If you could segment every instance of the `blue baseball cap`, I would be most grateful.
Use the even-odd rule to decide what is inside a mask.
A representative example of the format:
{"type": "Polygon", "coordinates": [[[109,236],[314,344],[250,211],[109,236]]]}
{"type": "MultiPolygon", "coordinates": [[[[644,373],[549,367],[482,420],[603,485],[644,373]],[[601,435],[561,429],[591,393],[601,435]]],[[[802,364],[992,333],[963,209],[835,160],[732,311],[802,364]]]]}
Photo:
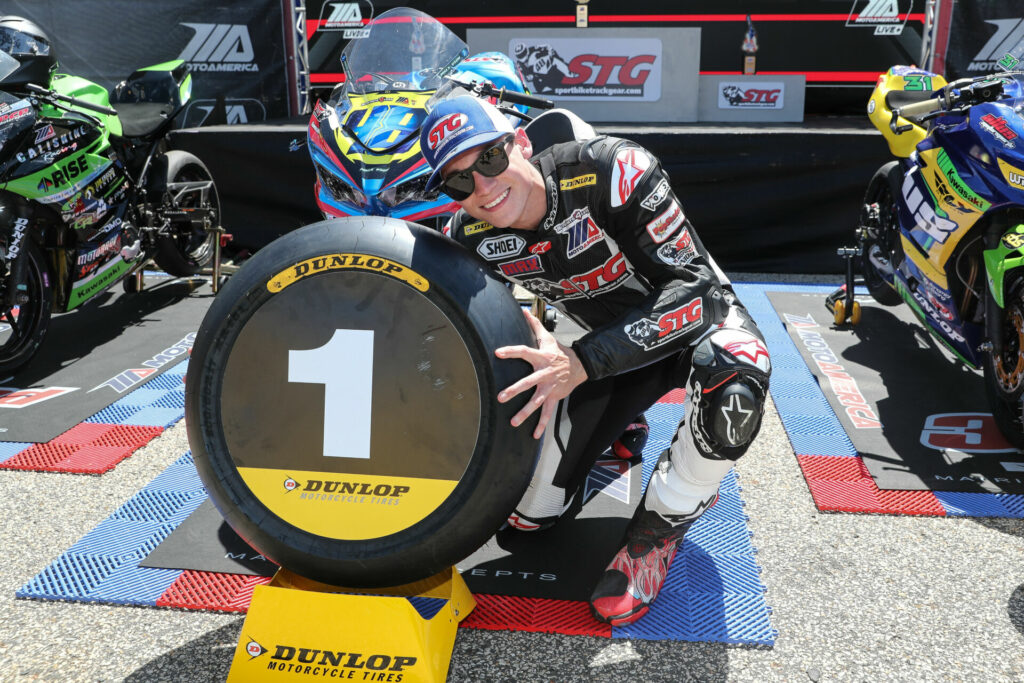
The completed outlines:
{"type": "Polygon", "coordinates": [[[420,134],[420,147],[424,157],[433,170],[426,187],[429,191],[435,189],[441,182],[440,170],[451,160],[468,149],[494,141],[514,131],[512,124],[495,106],[474,96],[465,95],[443,101],[429,113],[423,122],[420,134]]]}

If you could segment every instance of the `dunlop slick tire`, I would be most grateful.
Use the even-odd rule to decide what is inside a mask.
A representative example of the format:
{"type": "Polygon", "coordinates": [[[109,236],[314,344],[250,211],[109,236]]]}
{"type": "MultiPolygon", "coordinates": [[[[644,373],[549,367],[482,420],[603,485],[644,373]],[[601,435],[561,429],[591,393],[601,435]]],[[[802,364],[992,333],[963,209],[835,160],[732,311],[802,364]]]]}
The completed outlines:
{"type": "Polygon", "coordinates": [[[460,561],[485,543],[502,524],[526,490],[540,443],[532,438],[537,413],[516,429],[509,421],[527,401],[531,392],[499,405],[495,394],[532,371],[528,363],[518,360],[498,360],[492,352],[499,346],[518,344],[536,346],[535,339],[509,289],[464,248],[436,232],[411,223],[385,217],[351,217],[314,223],[281,237],[257,253],[224,286],[202,322],[194,344],[186,380],[186,425],[197,469],[211,499],[231,527],[254,549],[291,571],[310,579],[340,586],[365,587],[394,586],[426,578],[460,561]],[[461,478],[439,506],[417,522],[391,535],[363,540],[345,540],[319,535],[294,525],[273,513],[246,485],[226,444],[221,396],[232,348],[248,321],[273,297],[266,286],[272,277],[308,259],[336,253],[355,253],[381,257],[406,266],[430,282],[428,291],[420,293],[442,311],[465,344],[475,368],[481,401],[476,446],[461,478]]]}

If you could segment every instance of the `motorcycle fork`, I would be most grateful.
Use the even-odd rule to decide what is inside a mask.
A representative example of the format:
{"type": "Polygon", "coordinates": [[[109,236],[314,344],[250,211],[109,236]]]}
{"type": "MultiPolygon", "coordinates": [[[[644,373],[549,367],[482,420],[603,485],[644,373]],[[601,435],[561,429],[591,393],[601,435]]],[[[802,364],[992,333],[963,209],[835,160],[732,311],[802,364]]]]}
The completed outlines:
{"type": "Polygon", "coordinates": [[[0,309],[6,309],[22,303],[21,297],[26,290],[25,278],[27,266],[26,245],[31,238],[32,214],[31,208],[26,201],[18,198],[13,201],[9,200],[0,205],[0,233],[4,238],[4,258],[8,265],[3,291],[3,296],[0,302],[0,309]],[[14,259],[10,261],[9,254],[12,249],[17,249],[14,259]],[[24,227],[16,232],[17,227],[21,221],[24,227]]]}

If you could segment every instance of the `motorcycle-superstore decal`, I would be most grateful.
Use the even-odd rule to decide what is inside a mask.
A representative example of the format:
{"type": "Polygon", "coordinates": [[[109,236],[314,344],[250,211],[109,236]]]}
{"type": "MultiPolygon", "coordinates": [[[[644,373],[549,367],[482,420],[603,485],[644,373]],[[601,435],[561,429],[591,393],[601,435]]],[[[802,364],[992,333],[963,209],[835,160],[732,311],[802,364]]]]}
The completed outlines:
{"type": "Polygon", "coordinates": [[[1024,190],[1024,171],[1006,162],[1001,159],[997,158],[997,162],[1000,170],[1008,183],[1015,188],[1019,190],[1024,190]]]}
{"type": "Polygon", "coordinates": [[[335,270],[354,269],[371,271],[403,281],[422,292],[426,292],[431,284],[427,279],[404,265],[382,257],[363,254],[340,253],[319,256],[297,263],[278,273],[267,282],[267,289],[273,293],[279,292],[297,281],[316,274],[335,270]]]}
{"type": "Polygon", "coordinates": [[[446,500],[458,484],[458,480],[449,480],[311,471],[294,472],[289,470],[239,467],[238,472],[253,494],[277,516],[300,529],[323,537],[344,540],[363,540],[384,537],[403,531],[427,517],[446,500]]]}
{"type": "MultiPolygon", "coordinates": [[[[432,92],[405,92],[382,94],[349,95],[348,109],[343,113],[343,122],[369,147],[377,149],[387,148],[417,130],[425,115],[424,107],[432,92]]],[[[416,158],[420,153],[418,136],[414,136],[403,150],[385,154],[368,151],[345,134],[339,125],[333,131],[333,139],[341,155],[364,164],[386,166],[416,158]]]]}

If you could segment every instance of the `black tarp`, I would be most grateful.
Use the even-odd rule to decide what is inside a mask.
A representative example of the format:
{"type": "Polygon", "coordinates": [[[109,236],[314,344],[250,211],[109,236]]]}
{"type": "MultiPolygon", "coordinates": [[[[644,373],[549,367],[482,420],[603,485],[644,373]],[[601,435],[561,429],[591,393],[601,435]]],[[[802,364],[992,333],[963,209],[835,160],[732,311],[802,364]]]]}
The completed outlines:
{"type": "MultiPolygon", "coordinates": [[[[830,119],[814,125],[599,127],[599,132],[630,138],[656,153],[669,173],[675,190],[702,239],[723,268],[736,271],[795,273],[841,273],[842,261],[835,255],[835,249],[852,243],[863,193],[873,173],[890,158],[882,136],[861,119],[830,119]]],[[[215,126],[172,133],[172,144],[197,155],[208,165],[220,191],[225,229],[234,235],[236,247],[258,249],[284,233],[321,219],[313,197],[314,171],[307,151],[305,124],[295,121],[278,125],[246,126],[215,126]]]]}

